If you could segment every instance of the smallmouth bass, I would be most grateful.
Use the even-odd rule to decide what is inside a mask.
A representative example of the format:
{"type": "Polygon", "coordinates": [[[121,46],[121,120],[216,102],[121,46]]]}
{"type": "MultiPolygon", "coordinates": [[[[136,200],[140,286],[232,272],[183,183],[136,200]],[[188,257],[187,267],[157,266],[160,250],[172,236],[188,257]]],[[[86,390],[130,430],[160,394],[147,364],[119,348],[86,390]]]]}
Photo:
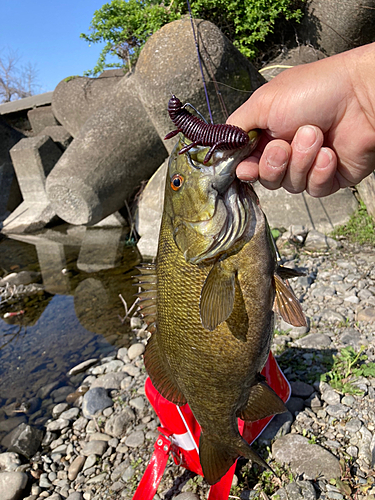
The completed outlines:
{"type": "Polygon", "coordinates": [[[189,143],[182,134],[170,157],[166,179],[164,208],[155,267],[146,264],[140,268],[140,308],[153,333],[148,343],[144,357],[146,369],[156,389],[168,400],[178,405],[188,404],[202,429],[199,446],[200,461],[205,479],[214,485],[229,469],[239,456],[243,456],[264,466],[269,467],[251,448],[238,432],[237,417],[247,421],[254,421],[286,411],[284,403],[266,383],[260,373],[268,357],[274,326],[274,305],[289,323],[301,326],[306,322],[299,303],[283,279],[299,274],[277,266],[274,246],[268,225],[252,186],[237,179],[235,175],[236,166],[256,145],[259,133],[251,131],[247,147],[236,151],[215,151],[208,163],[202,164],[208,149],[197,145],[182,155],[177,153],[189,143]]]}

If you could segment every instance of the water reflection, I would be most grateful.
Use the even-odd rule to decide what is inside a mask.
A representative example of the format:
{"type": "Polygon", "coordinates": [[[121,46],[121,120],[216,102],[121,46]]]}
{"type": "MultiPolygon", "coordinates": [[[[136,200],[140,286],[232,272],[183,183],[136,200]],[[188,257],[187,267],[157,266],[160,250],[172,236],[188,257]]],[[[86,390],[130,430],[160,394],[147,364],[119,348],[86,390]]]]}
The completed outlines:
{"type": "Polygon", "coordinates": [[[61,226],[55,229],[48,229],[38,234],[28,235],[15,235],[0,242],[0,276],[13,272],[27,271],[40,274],[39,284],[30,285],[34,290],[15,299],[0,302],[0,317],[4,318],[4,313],[25,311],[21,315],[0,319],[0,441],[20,420],[40,425],[46,417],[51,406],[65,399],[66,393],[75,389],[80,380],[67,378],[66,374],[71,367],[83,360],[113,351],[113,346],[129,345],[130,339],[129,325],[120,321],[124,314],[124,307],[119,297],[120,293],[129,306],[133,303],[135,290],[131,277],[134,273],[134,266],[140,262],[140,255],[136,247],[127,245],[127,234],[124,228],[93,228],[61,226]]]}

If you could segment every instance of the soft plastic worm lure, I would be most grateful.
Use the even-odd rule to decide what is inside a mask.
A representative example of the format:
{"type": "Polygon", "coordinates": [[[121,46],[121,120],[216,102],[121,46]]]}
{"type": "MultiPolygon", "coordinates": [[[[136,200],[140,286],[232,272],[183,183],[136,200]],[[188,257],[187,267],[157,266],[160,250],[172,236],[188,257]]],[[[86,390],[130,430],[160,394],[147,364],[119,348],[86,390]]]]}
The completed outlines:
{"type": "Polygon", "coordinates": [[[186,108],[187,105],[195,109],[188,103],[182,105],[180,100],[174,94],[169,101],[168,106],[169,115],[177,129],[169,133],[165,136],[165,140],[169,139],[181,132],[193,142],[183,147],[178,154],[183,154],[198,145],[205,146],[209,146],[210,148],[204,159],[203,164],[207,163],[216,149],[223,150],[239,149],[245,146],[249,143],[249,136],[244,130],[239,127],[225,124],[210,124],[198,117],[191,114],[186,108]]]}

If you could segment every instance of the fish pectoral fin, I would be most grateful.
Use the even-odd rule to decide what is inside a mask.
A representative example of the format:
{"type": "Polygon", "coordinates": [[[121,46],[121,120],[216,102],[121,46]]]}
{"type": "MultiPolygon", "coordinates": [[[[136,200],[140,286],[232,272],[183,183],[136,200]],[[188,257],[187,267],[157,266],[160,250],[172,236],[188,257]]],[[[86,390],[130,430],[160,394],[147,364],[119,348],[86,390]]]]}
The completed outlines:
{"type": "Polygon", "coordinates": [[[253,422],[269,416],[285,412],[287,409],[283,401],[268,385],[262,382],[260,382],[251,387],[248,402],[245,408],[240,412],[239,417],[243,420],[253,422]]]}
{"type": "Polygon", "coordinates": [[[200,315],[202,324],[205,329],[212,331],[229,317],[233,309],[235,293],[235,279],[236,273],[232,270],[228,270],[219,262],[214,265],[207,277],[202,289],[200,299],[200,315]]]}
{"type": "Polygon", "coordinates": [[[161,351],[157,341],[157,334],[153,334],[150,338],[146,347],[144,358],[145,367],[154,386],[163,397],[169,401],[177,405],[183,405],[187,403],[185,396],[184,396],[172,374],[166,358],[161,351]]]}
{"type": "Polygon", "coordinates": [[[298,327],[301,326],[307,326],[306,318],[302,310],[301,305],[288,284],[286,284],[278,274],[274,274],[274,284],[276,292],[274,308],[288,324],[298,327]]]}
{"type": "Polygon", "coordinates": [[[251,449],[249,444],[244,439],[239,436],[229,444],[223,440],[212,440],[202,432],[200,437],[199,448],[199,455],[202,468],[203,474],[207,482],[212,485],[218,482],[226,473],[235,462],[238,457],[242,456],[251,460],[264,467],[269,469],[268,465],[256,452],[251,449]]]}

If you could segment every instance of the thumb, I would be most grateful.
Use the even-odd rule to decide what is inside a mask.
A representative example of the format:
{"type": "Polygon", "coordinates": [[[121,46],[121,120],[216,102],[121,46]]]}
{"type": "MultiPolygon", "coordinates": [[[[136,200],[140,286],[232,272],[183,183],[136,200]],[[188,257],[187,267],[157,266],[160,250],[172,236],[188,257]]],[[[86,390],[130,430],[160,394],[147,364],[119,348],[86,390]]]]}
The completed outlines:
{"type": "Polygon", "coordinates": [[[263,89],[268,85],[266,84],[254,92],[249,99],[233,112],[228,118],[226,122],[228,124],[237,126],[248,132],[253,129],[257,128],[264,129],[268,129],[268,111],[270,107],[267,103],[269,95],[263,89]]]}

